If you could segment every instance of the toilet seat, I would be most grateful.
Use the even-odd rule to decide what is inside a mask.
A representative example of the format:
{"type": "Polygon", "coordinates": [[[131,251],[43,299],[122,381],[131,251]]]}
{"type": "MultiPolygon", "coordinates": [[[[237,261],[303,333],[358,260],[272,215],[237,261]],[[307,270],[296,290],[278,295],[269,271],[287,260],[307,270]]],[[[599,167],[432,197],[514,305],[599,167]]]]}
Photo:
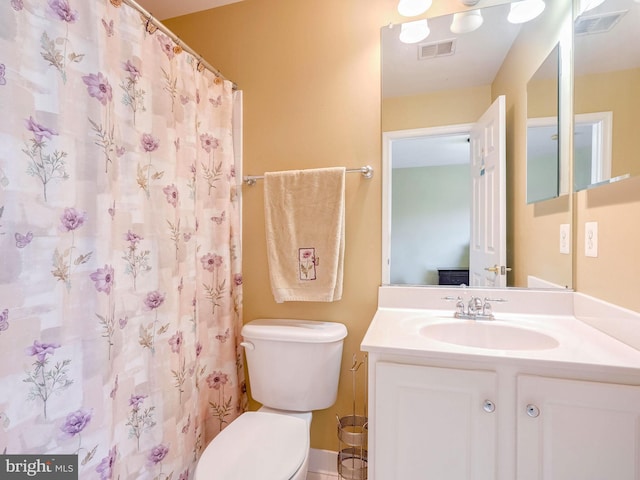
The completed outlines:
{"type": "Polygon", "coordinates": [[[205,449],[198,463],[195,473],[195,480],[215,479],[236,480],[258,479],[263,480],[280,480],[292,478],[302,465],[309,451],[309,433],[307,423],[300,418],[272,413],[260,412],[245,412],[215,437],[205,449]]]}

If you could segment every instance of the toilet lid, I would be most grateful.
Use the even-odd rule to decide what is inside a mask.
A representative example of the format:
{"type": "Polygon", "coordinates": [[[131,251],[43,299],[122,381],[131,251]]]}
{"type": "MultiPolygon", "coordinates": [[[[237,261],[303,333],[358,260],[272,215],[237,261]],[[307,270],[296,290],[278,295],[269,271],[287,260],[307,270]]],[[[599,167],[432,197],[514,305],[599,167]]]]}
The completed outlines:
{"type": "Polygon", "coordinates": [[[249,479],[272,480],[280,480],[292,478],[304,461],[309,451],[309,435],[307,423],[300,418],[278,414],[259,412],[245,412],[214,438],[206,448],[198,462],[195,474],[195,480],[245,480],[249,479]]]}

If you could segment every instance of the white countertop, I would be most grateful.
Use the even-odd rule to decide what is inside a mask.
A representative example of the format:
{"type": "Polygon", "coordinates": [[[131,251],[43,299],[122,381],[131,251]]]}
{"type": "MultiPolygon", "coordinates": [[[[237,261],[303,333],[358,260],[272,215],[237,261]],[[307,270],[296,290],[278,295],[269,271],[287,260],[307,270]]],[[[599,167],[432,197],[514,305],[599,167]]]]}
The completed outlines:
{"type": "Polygon", "coordinates": [[[547,315],[524,313],[495,313],[496,320],[471,320],[471,322],[489,322],[495,325],[506,325],[536,331],[557,339],[558,345],[552,348],[517,350],[503,350],[466,346],[435,340],[419,332],[428,324],[466,321],[453,318],[453,310],[446,310],[379,307],[361,344],[362,350],[373,353],[433,357],[444,359],[469,360],[508,360],[512,363],[531,362],[561,365],[573,368],[584,366],[603,368],[632,369],[640,373],[640,351],[590,326],[571,315],[547,315]]]}

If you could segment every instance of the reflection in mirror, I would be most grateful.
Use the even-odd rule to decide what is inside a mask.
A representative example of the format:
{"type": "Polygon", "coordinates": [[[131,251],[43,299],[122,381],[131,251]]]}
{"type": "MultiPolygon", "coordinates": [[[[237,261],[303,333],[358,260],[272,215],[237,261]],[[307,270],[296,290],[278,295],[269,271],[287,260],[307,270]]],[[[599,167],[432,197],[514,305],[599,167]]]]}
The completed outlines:
{"type": "Polygon", "coordinates": [[[430,134],[428,128],[412,137],[398,139],[391,142],[392,181],[391,186],[391,249],[390,280],[391,284],[452,285],[469,284],[469,255],[471,190],[469,133],[430,134]]]}
{"type": "MultiPolygon", "coordinates": [[[[482,8],[482,25],[475,31],[462,34],[453,33],[454,15],[429,18],[430,35],[420,43],[410,45],[399,42],[399,26],[383,27],[381,31],[382,72],[383,190],[383,284],[456,285],[467,282],[469,264],[470,210],[473,206],[471,191],[468,140],[472,125],[482,116],[494,99],[493,84],[506,59],[518,56],[510,52],[513,43],[523,29],[535,29],[538,19],[529,24],[517,25],[506,22],[511,4],[505,3],[482,8]],[[425,164],[401,167],[403,153],[410,145],[425,164]],[[444,162],[442,149],[455,146],[461,151],[465,161],[444,162]]],[[[514,287],[527,287],[526,283],[510,283],[514,287]]],[[[526,68],[526,61],[519,60],[519,68],[526,68]]],[[[553,229],[553,238],[557,239],[557,230],[553,229]]]]}
{"type": "Polygon", "coordinates": [[[558,93],[559,46],[557,45],[527,83],[527,203],[529,204],[557,197],[560,193],[559,186],[560,164],[559,160],[558,111],[558,93]]]}
{"type": "MultiPolygon", "coordinates": [[[[429,18],[429,37],[418,44],[406,44],[399,41],[399,27],[382,28],[383,80],[383,130],[393,130],[394,138],[385,145],[388,164],[383,175],[391,193],[386,200],[390,205],[388,263],[382,282],[396,284],[443,285],[469,285],[472,194],[469,136],[473,125],[492,104],[491,85],[521,27],[506,21],[510,9],[509,3],[482,9],[483,24],[476,31],[460,34],[452,33],[460,27],[452,15],[429,18]],[[419,128],[407,130],[391,120],[394,115],[389,112],[395,99],[411,102],[413,111],[404,108],[398,115],[404,118],[433,116],[428,120],[417,121],[419,128]]],[[[492,262],[488,267],[496,268],[492,262]]],[[[505,273],[500,280],[504,283],[505,273]]]]}
{"type": "Polygon", "coordinates": [[[574,22],[574,110],[575,114],[574,157],[574,190],[576,191],[640,174],[640,155],[637,145],[640,128],[640,2],[633,0],[606,0],[597,7],[581,12],[574,22]]]}

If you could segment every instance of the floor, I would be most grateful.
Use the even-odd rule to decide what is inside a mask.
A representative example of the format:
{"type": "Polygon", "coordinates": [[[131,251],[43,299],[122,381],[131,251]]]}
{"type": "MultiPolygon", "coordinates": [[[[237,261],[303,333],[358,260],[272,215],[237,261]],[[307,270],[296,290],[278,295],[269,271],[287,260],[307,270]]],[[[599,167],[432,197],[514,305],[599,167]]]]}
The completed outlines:
{"type": "Polygon", "coordinates": [[[334,475],[323,474],[319,473],[309,472],[307,475],[306,480],[338,480],[340,476],[334,475]]]}

